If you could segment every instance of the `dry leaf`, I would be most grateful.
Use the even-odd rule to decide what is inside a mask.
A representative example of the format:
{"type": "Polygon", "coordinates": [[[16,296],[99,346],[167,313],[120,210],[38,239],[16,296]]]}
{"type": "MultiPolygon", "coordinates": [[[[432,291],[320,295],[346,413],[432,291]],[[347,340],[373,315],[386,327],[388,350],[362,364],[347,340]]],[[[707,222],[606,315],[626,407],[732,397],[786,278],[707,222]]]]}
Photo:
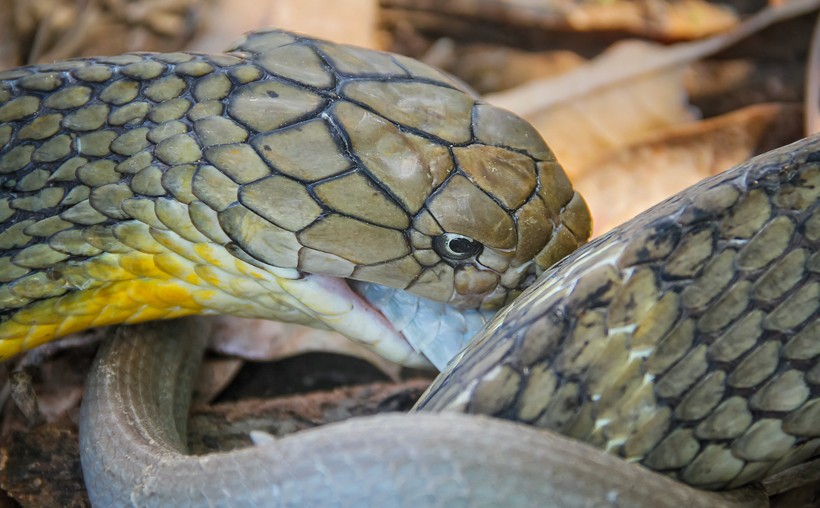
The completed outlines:
{"type": "Polygon", "coordinates": [[[205,404],[210,402],[220,394],[234,379],[245,362],[243,360],[235,358],[206,358],[201,367],[196,379],[193,400],[193,404],[205,404]]]}
{"type": "Polygon", "coordinates": [[[309,352],[329,352],[348,355],[363,359],[378,368],[392,379],[398,380],[401,367],[382,358],[369,350],[338,333],[315,329],[293,324],[263,320],[246,319],[227,316],[214,317],[211,348],[218,352],[250,360],[261,361],[278,360],[309,352]]]}
{"type": "Polygon", "coordinates": [[[47,62],[80,56],[92,56],[116,54],[132,51],[177,51],[190,40],[197,28],[200,16],[207,8],[208,0],[144,0],[140,2],[112,0],[5,0],[3,9],[6,16],[0,16],[0,32],[13,33],[17,41],[14,58],[6,66],[17,66],[26,64],[47,62]]]}
{"type": "Polygon", "coordinates": [[[662,128],[691,121],[695,116],[688,105],[683,79],[683,67],[664,68],[640,74],[626,82],[618,80],[613,82],[613,77],[626,65],[652,57],[663,50],[656,45],[638,41],[625,41],[616,44],[599,57],[574,71],[540,83],[536,89],[525,85],[516,90],[486,96],[487,101],[520,114],[534,125],[546,140],[571,177],[576,179],[583,175],[592,163],[662,128]],[[539,97],[549,97],[546,107],[532,103],[531,99],[536,93],[539,97]],[[575,93],[586,88],[589,93],[575,93]],[[520,93],[527,88],[529,93],[520,93]]]}
{"type": "Polygon", "coordinates": [[[574,52],[563,50],[535,52],[486,44],[458,44],[450,38],[443,38],[438,40],[430,47],[421,60],[428,64],[439,68],[459,78],[470,85],[478,94],[486,94],[512,88],[535,79],[554,77],[583,65],[586,60],[574,52]]]}
{"type": "Polygon", "coordinates": [[[781,6],[765,8],[728,33],[695,42],[677,44],[667,47],[631,41],[622,42],[580,68],[552,79],[538,80],[509,91],[487,96],[487,101],[510,110],[534,123],[573,179],[583,176],[594,162],[614,155],[619,148],[627,146],[663,127],[684,123],[692,118],[686,99],[682,73],[686,64],[714,53],[776,22],[820,8],[819,0],[795,0],[781,6]]]}
{"type": "Polygon", "coordinates": [[[805,127],[805,134],[808,136],[820,132],[820,15],[818,17],[812,37],[806,73],[805,127]]]}
{"type": "Polygon", "coordinates": [[[207,407],[193,406],[189,420],[188,439],[192,454],[211,452],[215,449],[227,450],[249,446],[252,440],[250,434],[255,431],[262,431],[278,437],[306,429],[355,417],[393,411],[407,411],[431,382],[427,379],[413,379],[394,384],[390,383],[376,382],[355,386],[335,388],[331,390],[271,398],[250,398],[237,401],[221,402],[207,407]]]}
{"type": "Polygon", "coordinates": [[[693,39],[724,31],[735,25],[738,21],[732,5],[728,2],[722,5],[700,0],[663,1],[659,0],[628,1],[620,0],[605,2],[594,0],[571,2],[560,0],[452,0],[445,2],[430,0],[384,0],[382,4],[385,11],[383,17],[390,24],[411,23],[423,30],[441,30],[456,22],[469,22],[465,28],[480,32],[485,23],[512,25],[504,28],[513,32],[515,27],[526,28],[536,27],[552,30],[597,31],[607,32],[620,31],[658,40],[672,40],[693,39]]]}
{"type": "Polygon", "coordinates": [[[14,67],[20,64],[19,56],[21,52],[21,42],[16,29],[10,22],[13,16],[14,7],[12,3],[7,1],[0,1],[0,69],[4,69],[14,67]]]}
{"type": "Polygon", "coordinates": [[[690,98],[690,102],[700,110],[703,117],[714,117],[750,105],[769,102],[800,102],[804,101],[805,62],[798,61],[795,55],[805,51],[806,43],[781,49],[779,40],[776,51],[778,55],[765,58],[756,58],[754,48],[744,48],[738,58],[711,58],[688,65],[685,74],[686,88],[690,98]]]}
{"type": "Polygon", "coordinates": [[[594,225],[593,236],[597,236],[626,221],[644,210],[706,177],[716,174],[769,149],[789,143],[799,138],[801,118],[799,106],[786,104],[763,104],[749,107],[718,117],[682,127],[671,128],[651,139],[622,151],[612,158],[602,162],[582,177],[574,181],[574,185],[585,198],[592,212],[594,225]],[[773,133],[778,139],[770,138],[773,133]]]}
{"type": "Polygon", "coordinates": [[[738,23],[738,17],[729,5],[718,5],[698,0],[685,0],[681,1],[663,2],[658,1],[636,2],[619,1],[611,2],[588,2],[580,4],[568,14],[569,25],[574,29],[581,31],[604,30],[623,30],[638,35],[660,39],[675,40],[695,39],[726,31],[738,23]]]}
{"type": "Polygon", "coordinates": [[[375,47],[375,35],[377,4],[376,0],[347,0],[343,2],[329,2],[325,0],[218,0],[210,11],[206,31],[189,46],[191,50],[210,52],[223,51],[239,38],[241,34],[261,28],[275,27],[294,31],[325,39],[367,47],[375,47]]]}

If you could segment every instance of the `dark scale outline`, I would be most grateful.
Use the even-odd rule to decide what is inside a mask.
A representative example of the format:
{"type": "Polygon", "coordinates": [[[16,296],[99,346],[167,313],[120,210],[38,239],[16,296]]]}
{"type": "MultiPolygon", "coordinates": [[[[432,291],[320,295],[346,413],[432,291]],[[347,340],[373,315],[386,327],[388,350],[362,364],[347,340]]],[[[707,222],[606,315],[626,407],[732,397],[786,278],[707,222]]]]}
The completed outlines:
{"type": "MultiPolygon", "coordinates": [[[[83,134],[108,130],[120,135],[135,128],[144,127],[154,128],[157,124],[146,117],[138,124],[131,122],[115,126],[108,123],[108,116],[118,109],[138,101],[146,102],[153,107],[160,104],[144,95],[144,88],[154,80],[175,75],[185,82],[185,88],[176,98],[185,98],[195,105],[192,97],[193,87],[200,78],[213,75],[216,70],[224,72],[223,68],[211,62],[209,58],[195,55],[189,62],[204,62],[212,67],[212,71],[197,77],[185,74],[181,75],[176,72],[176,65],[158,61],[164,68],[163,72],[154,78],[146,80],[134,78],[121,73],[123,65],[104,63],[102,59],[93,58],[73,60],[86,64],[78,68],[94,65],[105,66],[111,70],[112,78],[99,82],[82,80],[73,75],[76,68],[53,71],[64,80],[61,85],[48,92],[22,90],[17,81],[25,76],[3,82],[4,87],[21,96],[36,95],[41,101],[37,113],[8,123],[13,125],[13,134],[5,148],[0,150],[0,155],[16,146],[36,143],[41,140],[18,140],[19,129],[36,118],[48,114],[57,113],[64,117],[78,110],[78,108],[62,109],[49,108],[42,104],[44,97],[73,86],[83,86],[91,89],[90,98],[83,106],[91,104],[104,104],[110,108],[103,125],[98,129],[90,131],[77,131],[64,127],[61,120],[60,129],[47,139],[66,134],[72,137],[69,155],[56,160],[43,163],[30,162],[20,170],[7,174],[18,180],[37,169],[45,169],[53,174],[62,164],[75,157],[87,158],[89,162],[104,159],[113,159],[117,165],[130,157],[110,151],[105,157],[83,155],[77,150],[76,139],[83,134]],[[123,104],[116,105],[103,101],[99,96],[103,90],[112,84],[122,80],[137,83],[138,89],[134,99],[123,104]]],[[[23,220],[39,220],[53,216],[58,216],[75,205],[61,204],[54,208],[59,212],[30,212],[22,220],[19,216],[25,212],[19,209],[3,223],[16,224],[23,220]]],[[[42,243],[51,244],[50,238],[31,237],[25,245],[5,252],[10,258],[29,246],[42,243]]],[[[164,174],[169,166],[153,155],[156,144],[148,140],[147,150],[152,153],[153,165],[157,165],[164,174]]],[[[85,256],[71,255],[59,264],[74,264],[93,259],[95,255],[85,256]]],[[[4,284],[10,286],[24,278],[54,269],[31,269],[27,274],[4,284]]],[[[77,181],[69,182],[47,182],[46,187],[72,188],[77,181]]],[[[0,315],[12,314],[34,302],[48,299],[44,298],[29,302],[20,307],[1,310],[0,315]]],[[[192,132],[194,122],[189,119],[186,112],[179,120],[192,132]]],[[[120,173],[121,179],[116,183],[124,183],[130,187],[131,173],[120,173]]],[[[95,226],[113,226],[122,220],[109,218],[95,226]]],[[[61,231],[77,230],[84,231],[89,227],[80,223],[61,231]]],[[[146,196],[133,191],[134,197],[144,197],[154,200],[157,196],[146,196]]],[[[151,55],[142,54],[142,61],[155,61],[151,55]]],[[[18,193],[12,191],[8,195],[13,198],[18,193]]],[[[41,190],[25,192],[33,195],[41,190]]],[[[172,196],[166,189],[166,196],[172,196]]],[[[63,294],[70,292],[68,287],[63,294]]],[[[9,100],[15,99],[14,94],[9,100]]]]}
{"type": "MultiPolygon", "coordinates": [[[[412,254],[415,250],[409,237],[412,225],[418,214],[427,209],[427,202],[442,189],[454,174],[459,174],[472,181],[459,167],[452,151],[453,146],[469,146],[478,142],[475,138],[475,105],[480,103],[473,98],[470,125],[470,138],[466,143],[454,144],[423,131],[394,122],[368,106],[346,97],[340,90],[347,84],[354,81],[397,82],[418,82],[470,94],[446,82],[415,75],[388,53],[378,52],[403,71],[405,74],[377,73],[347,74],[337,70],[324,52],[317,47],[315,40],[291,34],[295,41],[277,47],[281,48],[296,44],[310,48],[324,64],[324,68],[333,83],[327,88],[319,88],[268,71],[257,62],[261,52],[238,51],[239,47],[227,54],[239,60],[230,66],[214,62],[208,54],[179,52],[193,57],[185,62],[166,62],[156,53],[131,53],[118,57],[86,58],[52,66],[31,66],[22,70],[35,71],[46,69],[59,75],[64,82],[49,92],[29,91],[21,93],[16,86],[18,80],[31,75],[31,72],[2,82],[5,88],[10,83],[12,101],[16,96],[35,95],[42,100],[36,114],[9,123],[13,125],[13,134],[5,149],[0,149],[0,155],[21,144],[17,138],[20,125],[26,125],[35,117],[51,113],[53,108],[45,108],[42,104],[43,99],[63,89],[76,85],[91,88],[90,100],[83,105],[104,104],[110,108],[104,124],[91,132],[110,130],[119,135],[136,128],[145,127],[150,130],[160,125],[150,119],[151,110],[166,101],[158,102],[145,96],[145,89],[159,79],[175,76],[185,83],[184,89],[174,98],[187,100],[192,106],[177,121],[185,125],[187,130],[196,139],[194,126],[196,122],[190,118],[190,109],[199,104],[194,98],[194,88],[204,79],[219,74],[225,75],[234,86],[223,98],[214,101],[222,104],[222,116],[242,126],[249,134],[247,143],[267,165],[271,175],[281,173],[264,159],[250,140],[257,136],[282,130],[321,117],[331,126],[330,131],[342,153],[353,163],[353,167],[340,173],[315,182],[304,182],[311,196],[324,211],[317,220],[305,227],[303,231],[331,213],[347,216],[326,206],[313,192],[313,187],[320,182],[354,172],[363,173],[374,186],[402,209],[406,209],[388,187],[372,175],[351,148],[347,133],[328,112],[336,102],[345,100],[366,110],[396,127],[399,132],[413,134],[447,148],[454,168],[444,181],[432,191],[416,215],[408,214],[411,227],[401,230],[410,253],[378,264],[387,263],[412,254]],[[272,81],[314,93],[323,100],[320,106],[298,118],[271,131],[257,132],[228,111],[235,93],[248,85],[272,81]],[[118,105],[100,100],[101,91],[121,80],[137,83],[138,89],[133,99],[118,105]],[[150,105],[149,111],[138,124],[133,121],[117,126],[109,124],[108,117],[119,109],[141,100],[150,105]],[[163,66],[163,72],[152,78],[133,77],[125,73],[125,67],[151,60],[163,66]],[[74,74],[78,68],[83,68],[99,64],[111,70],[111,77],[103,81],[88,81],[77,78],[74,74]],[[260,78],[242,84],[229,70],[240,65],[251,65],[260,72],[260,78]],[[198,63],[208,64],[212,70],[198,76],[178,71],[179,65],[198,63]],[[124,62],[130,55],[138,58],[132,62],[124,62]],[[76,67],[71,62],[82,64],[76,67]]],[[[73,137],[69,155],[49,164],[51,173],[71,158],[82,156],[76,149],[76,138],[86,132],[63,128],[61,119],[60,130],[51,137],[66,133],[73,137]]],[[[151,165],[157,166],[164,175],[170,167],[155,155],[157,144],[149,140],[147,146],[137,153],[148,151],[152,158],[151,165]]],[[[39,212],[27,214],[35,220],[57,215],[74,206],[60,204],[58,213],[39,212]]],[[[131,157],[112,152],[109,147],[109,153],[103,157],[119,164],[131,157]]],[[[202,160],[193,163],[194,175],[206,164],[212,164],[203,153],[202,160]]],[[[72,256],[60,263],[82,262],[97,256],[72,256]]],[[[25,167],[11,174],[16,176],[22,171],[29,172],[42,165],[30,161],[25,167]]],[[[14,212],[3,224],[17,224],[20,220],[21,210],[14,212]]],[[[123,172],[118,182],[129,186],[134,174],[123,172]]],[[[494,197],[473,182],[480,190],[505,211],[510,211],[494,197]]],[[[123,220],[109,218],[95,226],[109,227],[123,220]]],[[[5,253],[11,256],[35,242],[39,237],[32,237],[25,246],[5,253]]],[[[49,186],[59,185],[67,189],[76,182],[48,182],[49,186]]],[[[523,154],[538,162],[524,150],[502,146],[510,151],[523,154]]],[[[449,263],[454,269],[469,259],[480,265],[474,257],[456,264],[442,258],[442,262],[449,263]]],[[[148,196],[132,191],[134,196],[155,200],[163,196],[148,196]]],[[[90,226],[76,224],[66,230],[85,230],[90,226]]],[[[64,117],[79,108],[67,110],[54,110],[64,117]]],[[[424,271],[433,267],[424,267],[407,287],[411,287],[424,271]]],[[[238,199],[228,206],[241,206],[253,212],[238,199]]],[[[86,156],[89,162],[103,158],[99,156],[86,156]]],[[[173,198],[171,191],[163,185],[167,197],[173,198]]],[[[223,172],[225,176],[234,181],[240,189],[244,186],[223,172]]],[[[350,217],[367,224],[371,222],[355,217],[350,217]]],[[[534,195],[541,185],[539,178],[534,195]]],[[[40,140],[34,140],[25,144],[34,144],[40,140]]],[[[7,309],[10,314],[19,309],[7,309]]],[[[25,278],[39,269],[33,269],[25,278]]]]}
{"type": "MultiPolygon", "coordinates": [[[[313,87],[276,75],[272,75],[258,64],[252,64],[263,72],[263,77],[254,82],[247,83],[248,85],[256,82],[265,80],[267,76],[275,77],[279,81],[316,92],[319,96],[328,96],[323,108],[314,111],[289,124],[285,124],[271,131],[258,132],[245,126],[248,131],[253,133],[246,141],[263,161],[271,171],[271,175],[262,178],[278,175],[300,182],[306,187],[310,196],[323,211],[315,220],[298,231],[291,231],[297,236],[331,214],[341,215],[373,226],[396,230],[402,232],[410,254],[414,249],[409,239],[409,232],[370,222],[365,219],[351,216],[331,208],[316,196],[313,187],[320,183],[353,173],[364,173],[370,182],[375,185],[385,195],[406,212],[406,208],[390,193],[385,192],[387,188],[378,186],[381,182],[369,173],[350,147],[350,143],[345,129],[338,125],[335,118],[327,112],[339,101],[343,100],[335,94],[327,94],[326,90],[313,87]],[[266,161],[256,148],[252,140],[261,136],[293,128],[316,119],[321,119],[330,127],[328,130],[335,142],[340,152],[352,163],[351,167],[339,173],[314,181],[307,181],[283,172],[266,161]]],[[[239,205],[255,213],[253,209],[247,206],[238,199],[232,206],[239,205]]],[[[408,255],[403,256],[366,266],[374,266],[400,259],[408,255]]],[[[232,116],[226,110],[225,114],[238,123],[242,122],[232,116]]],[[[337,78],[338,74],[329,66],[332,71],[331,76],[337,78]]],[[[322,59],[322,54],[312,47],[322,59]]],[[[280,225],[273,223],[278,227],[289,230],[280,225]]],[[[311,249],[324,252],[312,246],[311,249]]],[[[234,92],[233,92],[226,97],[226,101],[234,92]]],[[[331,252],[325,252],[329,254],[339,255],[331,252]]],[[[237,184],[241,187],[247,184],[237,184]]],[[[353,263],[357,268],[360,265],[353,263]]]]}
{"type": "MultiPolygon", "coordinates": [[[[526,298],[516,313],[508,314],[499,329],[502,333],[498,334],[491,340],[479,339],[465,356],[465,361],[451,372],[448,378],[454,383],[434,386],[431,393],[446,402],[470,394],[473,381],[481,379],[489,368],[481,359],[497,348],[508,348],[501,356],[501,361],[492,365],[505,365],[515,369],[520,359],[517,355],[524,343],[524,329],[537,320],[548,319],[566,305],[572,291],[566,295],[539,302],[536,308],[526,298]]],[[[784,372],[793,369],[806,373],[817,360],[817,355],[808,360],[790,360],[779,354],[776,360],[776,367],[762,380],[747,388],[732,388],[726,382],[720,399],[706,415],[690,420],[681,420],[673,414],[666,430],[665,436],[676,429],[693,429],[708,417],[717,405],[734,396],[740,396],[747,400],[767,383],[784,372]]],[[[697,229],[698,221],[678,221],[681,217],[698,218],[698,212],[692,213],[693,201],[679,198],[670,200],[654,209],[649,217],[638,218],[630,222],[627,231],[634,231],[636,226],[654,228],[664,237],[669,237],[669,230],[674,227],[689,229],[693,224],[697,229]],[[674,218],[669,217],[670,205],[685,207],[683,213],[673,211],[674,218]]],[[[711,359],[707,349],[706,368],[719,369],[728,374],[761,345],[762,337],[779,344],[784,344],[787,338],[783,333],[764,330],[761,337],[730,362],[717,362],[711,359]]],[[[691,345],[673,362],[655,376],[660,377],[676,366],[699,345],[710,345],[732,327],[731,323],[712,333],[706,334],[696,332],[691,345]]],[[[553,345],[551,352],[536,359],[525,367],[533,367],[544,363],[553,364],[556,350],[560,350],[560,342],[566,341],[566,330],[577,327],[577,316],[570,316],[563,310],[557,322],[562,323],[563,332],[555,335],[559,343],[553,345]]],[[[674,396],[661,397],[656,394],[658,405],[675,406],[703,381],[703,376],[697,376],[686,389],[674,396]]],[[[678,324],[691,319],[695,325],[697,320],[705,311],[689,312],[679,301],[677,315],[663,336],[667,336],[678,324]]],[[[752,178],[744,182],[744,174],[735,174],[718,177],[721,185],[736,184],[747,191],[760,183],[752,178]]],[[[763,411],[748,407],[754,422],[764,418],[782,419],[785,415],[794,411],[763,411]]],[[[697,437],[700,453],[709,444],[728,445],[748,432],[748,428],[733,438],[703,439],[697,437]]],[[[678,281],[668,281],[660,280],[659,293],[661,297],[669,292],[680,294],[684,285],[678,281]]],[[[520,395],[520,389],[507,405],[495,415],[510,418],[516,418],[516,404],[520,395]]],[[[762,272],[773,266],[773,262],[760,269],[745,272],[735,271],[734,280],[741,274],[743,279],[758,280],[762,272]]],[[[609,243],[622,229],[618,228],[591,243],[584,250],[590,250],[602,243],[609,243]]],[[[800,283],[793,285],[792,292],[799,286],[804,287],[818,276],[806,269],[800,283]]],[[[814,384],[805,379],[809,392],[807,401],[817,397],[820,392],[820,384],[814,384]]],[[[808,244],[807,240],[797,228],[790,239],[790,245],[808,244]]],[[[554,267],[552,272],[558,277],[570,262],[571,256],[554,267]]],[[[808,317],[793,329],[799,331],[817,322],[815,317],[808,317]]],[[[771,201],[774,197],[773,192],[781,189],[787,179],[772,183],[773,191],[767,195],[771,201]]],[[[640,267],[653,260],[643,259],[639,255],[629,267],[640,267]]],[[[818,211],[820,205],[816,203],[800,214],[807,217],[818,211]]],[[[797,444],[811,441],[817,437],[793,436],[797,444]]],[[[606,309],[605,302],[599,302],[591,306],[597,309],[606,309]]],[[[628,244],[635,240],[625,236],[619,240],[628,244]]],[[[681,474],[692,462],[675,469],[681,474]]],[[[680,239],[676,238],[670,253],[680,244],[680,239]]],[[[780,210],[768,218],[768,223],[780,214],[780,210]]],[[[562,382],[573,382],[572,376],[561,376],[567,379],[562,382]]],[[[798,213],[792,210],[785,210],[786,216],[798,213]]],[[[585,384],[583,378],[579,378],[581,389],[585,384]]],[[[523,377],[520,385],[526,385],[527,379],[523,377]]],[[[703,190],[705,186],[698,186],[695,191],[703,190]]],[[[653,448],[657,448],[661,441],[657,441],[653,448]]],[[[658,271],[652,267],[657,279],[658,271]]],[[[698,278],[698,273],[690,278],[698,278]]],[[[649,457],[650,449],[644,457],[649,457]]],[[[531,290],[537,293],[538,287],[531,290]]],[[[784,296],[779,303],[783,304],[784,296]]]]}

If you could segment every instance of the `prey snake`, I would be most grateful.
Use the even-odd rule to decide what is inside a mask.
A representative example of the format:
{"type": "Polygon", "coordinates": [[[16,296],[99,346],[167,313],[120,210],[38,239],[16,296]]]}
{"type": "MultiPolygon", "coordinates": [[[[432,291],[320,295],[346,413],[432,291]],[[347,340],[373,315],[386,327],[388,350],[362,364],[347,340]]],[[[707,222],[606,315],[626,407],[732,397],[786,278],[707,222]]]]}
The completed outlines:
{"type": "MultiPolygon", "coordinates": [[[[280,442],[272,460],[286,452],[289,468],[307,468],[303,474],[263,486],[229,488],[221,483],[227,466],[219,458],[185,459],[173,413],[196,343],[150,341],[111,353],[136,369],[121,376],[102,358],[89,384],[82,422],[85,476],[95,504],[280,502],[299,506],[307,497],[285,497],[286,483],[317,503],[344,503],[346,493],[329,468],[346,464],[356,485],[372,475],[372,499],[472,504],[558,495],[551,486],[535,479],[555,452],[535,444],[535,432],[498,421],[420,414],[427,409],[484,413],[559,431],[702,488],[727,488],[742,485],[814,456],[819,446],[818,245],[820,234],[818,141],[808,140],[769,154],[693,188],[549,267],[584,242],[590,233],[587,208],[536,131],[515,116],[476,100],[459,83],[413,60],[272,31],[255,33],[225,55],[147,54],[70,61],[0,73],[0,354],[5,358],[54,338],[89,327],[215,313],[301,322],[338,330],[396,362],[444,366],[483,324],[481,336],[454,360],[419,404],[419,415],[356,423],[280,442]],[[141,412],[157,405],[138,398],[168,384],[169,371],[180,376],[159,399],[175,402],[167,414],[143,414],[129,431],[119,403],[141,412]],[[322,463],[302,456],[303,442],[342,437],[340,446],[354,453],[322,463]],[[500,451],[479,436],[520,434],[521,438],[500,451]],[[421,483],[398,481],[384,469],[425,474],[421,483]],[[514,300],[540,274],[527,293],[485,325],[493,310],[514,300]],[[421,446],[416,429],[429,429],[440,437],[421,446]],[[479,454],[456,459],[455,442],[479,454]],[[491,477],[510,487],[481,490],[491,477]],[[148,383],[134,393],[123,379],[148,383]],[[485,464],[486,453],[493,453],[499,464],[485,464]]],[[[602,497],[568,497],[565,504],[633,503],[598,471],[602,497]]],[[[679,488],[690,505],[715,503],[713,495],[676,484],[653,484],[657,493],[679,488]]],[[[241,473],[263,483],[273,464],[241,473]]]]}

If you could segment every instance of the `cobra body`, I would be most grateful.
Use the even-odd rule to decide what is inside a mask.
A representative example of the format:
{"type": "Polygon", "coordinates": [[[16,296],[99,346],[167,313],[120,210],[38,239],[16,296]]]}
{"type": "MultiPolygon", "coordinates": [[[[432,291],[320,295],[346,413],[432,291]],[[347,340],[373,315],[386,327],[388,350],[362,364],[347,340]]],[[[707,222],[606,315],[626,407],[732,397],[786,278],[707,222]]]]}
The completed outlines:
{"type": "Polygon", "coordinates": [[[496,317],[436,380],[410,416],[365,419],[302,433],[247,449],[195,458],[185,455],[184,430],[190,378],[204,349],[202,323],[119,331],[96,361],[83,408],[81,448],[90,489],[99,505],[164,505],[287,506],[313,505],[454,506],[768,506],[767,498],[723,498],[674,481],[579,443],[572,447],[553,430],[703,489],[732,488],[760,479],[816,456],[820,447],[820,341],[817,291],[820,253],[820,135],[759,157],[685,191],[568,256],[496,317]],[[497,416],[495,420],[463,418],[454,412],[497,416]]]}
{"type": "MultiPolygon", "coordinates": [[[[130,55],[21,69],[4,74],[0,94],[0,177],[4,193],[0,203],[0,352],[6,357],[61,335],[92,326],[212,312],[304,322],[337,329],[394,360],[412,364],[434,356],[443,365],[453,350],[407,344],[408,334],[425,340],[424,321],[401,327],[385,317],[393,312],[361,297],[381,285],[407,290],[414,310],[431,298],[447,304],[464,323],[464,335],[490,310],[512,300],[541,271],[585,241],[589,230],[587,209],[538,135],[522,120],[477,101],[450,79],[409,59],[273,32],[254,34],[227,55],[130,55]],[[342,278],[368,282],[351,291],[342,278]]],[[[487,326],[481,339],[440,378],[421,407],[491,414],[559,430],[702,487],[739,486],[815,454],[818,447],[817,188],[816,140],[757,161],[692,191],[586,247],[546,275],[535,289],[487,326]]],[[[145,354],[163,350],[155,345],[102,357],[83,410],[84,469],[101,502],[138,503],[127,482],[136,465],[152,486],[160,470],[172,497],[184,475],[174,464],[200,468],[207,496],[226,495],[226,504],[243,492],[222,487],[220,459],[180,460],[179,416],[144,410],[157,405],[140,397],[168,385],[167,372],[184,372],[191,353],[145,361],[145,354]],[[117,360],[137,366],[125,376],[113,370],[117,360]],[[142,462],[117,450],[139,450],[142,462]]],[[[422,468],[441,460],[455,444],[481,441],[481,429],[443,440],[446,453],[424,459],[422,468]]],[[[555,457],[541,449],[525,469],[540,470],[555,457]]],[[[608,476],[599,467],[574,485],[608,476]]],[[[433,420],[418,416],[419,428],[440,429],[433,420]]],[[[486,432],[524,432],[489,423],[486,432]]],[[[705,495],[688,504],[710,506],[716,499],[705,495]]],[[[544,490],[523,489],[525,502],[544,490]]],[[[384,469],[368,459],[360,467],[384,469]]],[[[503,463],[486,474],[502,475],[503,463]]]]}
{"type": "MultiPolygon", "coordinates": [[[[279,31],[256,32],[225,55],[147,54],[80,60],[13,70],[0,75],[0,225],[0,357],[6,358],[54,338],[90,327],[212,312],[306,323],[338,330],[393,360],[413,365],[425,360],[407,340],[412,331],[397,330],[343,282],[343,277],[390,286],[461,309],[495,309],[514,298],[531,279],[537,265],[548,266],[581,244],[589,235],[589,214],[537,132],[516,116],[477,101],[446,76],[411,59],[314,40],[279,31]]],[[[484,319],[476,313],[461,327],[479,327],[484,319]]]]}
{"type": "Polygon", "coordinates": [[[438,378],[418,406],[424,410],[450,410],[494,415],[550,429],[594,445],[700,488],[728,489],[761,479],[819,454],[820,441],[820,135],[765,154],[695,186],[590,243],[552,269],[478,336],[459,360],[438,378]]]}

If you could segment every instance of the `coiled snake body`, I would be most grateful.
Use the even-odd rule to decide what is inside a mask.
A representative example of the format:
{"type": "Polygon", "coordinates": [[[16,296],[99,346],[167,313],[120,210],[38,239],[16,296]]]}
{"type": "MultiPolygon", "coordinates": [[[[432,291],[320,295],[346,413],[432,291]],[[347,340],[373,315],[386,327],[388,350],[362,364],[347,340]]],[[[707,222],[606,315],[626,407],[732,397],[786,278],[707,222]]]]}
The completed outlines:
{"type": "MultiPolygon", "coordinates": [[[[92,326],[217,313],[300,322],[337,330],[397,362],[444,366],[497,307],[512,301],[536,276],[584,242],[590,233],[587,208],[537,133],[516,116],[475,100],[460,84],[411,59],[270,31],[253,34],[226,55],[145,54],[73,61],[0,73],[0,355],[7,357],[51,339],[92,326]]],[[[808,140],[717,177],[585,247],[544,275],[527,293],[485,327],[480,337],[441,376],[418,407],[492,414],[559,431],[704,488],[738,486],[812,457],[820,446],[818,244],[820,236],[818,141],[808,140]]],[[[177,433],[184,425],[142,398],[108,393],[141,376],[152,390],[167,390],[182,401],[190,367],[182,367],[202,346],[145,340],[162,361],[139,349],[108,353],[132,363],[134,371],[120,377],[101,359],[84,404],[83,443],[86,478],[95,504],[179,503],[180,467],[220,473],[227,465],[177,459],[185,448],[177,433]],[[137,427],[122,445],[122,402],[144,415],[137,427]],[[161,447],[160,459],[140,439],[161,447]]],[[[340,447],[374,455],[351,468],[368,467],[385,456],[395,433],[459,424],[471,429],[428,444],[444,449],[421,461],[421,469],[450,457],[452,442],[482,433],[512,432],[500,423],[418,416],[387,422],[385,431],[353,426],[354,439],[340,447]],[[363,444],[366,434],[382,445],[363,444]]],[[[521,437],[520,478],[489,494],[462,492],[486,480],[464,472],[479,466],[474,455],[452,480],[456,492],[436,494],[407,482],[393,493],[412,506],[410,493],[470,502],[517,497],[524,504],[547,491],[521,480],[551,454],[521,437]]],[[[236,493],[205,474],[186,494],[189,502],[260,503],[336,502],[344,488],[322,474],[334,490],[310,499],[285,496],[285,481],[236,493]]],[[[264,469],[242,468],[243,478],[265,476],[275,465],[264,469]]],[[[293,445],[292,455],[329,445],[293,445]]],[[[598,500],[613,499],[608,486],[598,500]]]]}

